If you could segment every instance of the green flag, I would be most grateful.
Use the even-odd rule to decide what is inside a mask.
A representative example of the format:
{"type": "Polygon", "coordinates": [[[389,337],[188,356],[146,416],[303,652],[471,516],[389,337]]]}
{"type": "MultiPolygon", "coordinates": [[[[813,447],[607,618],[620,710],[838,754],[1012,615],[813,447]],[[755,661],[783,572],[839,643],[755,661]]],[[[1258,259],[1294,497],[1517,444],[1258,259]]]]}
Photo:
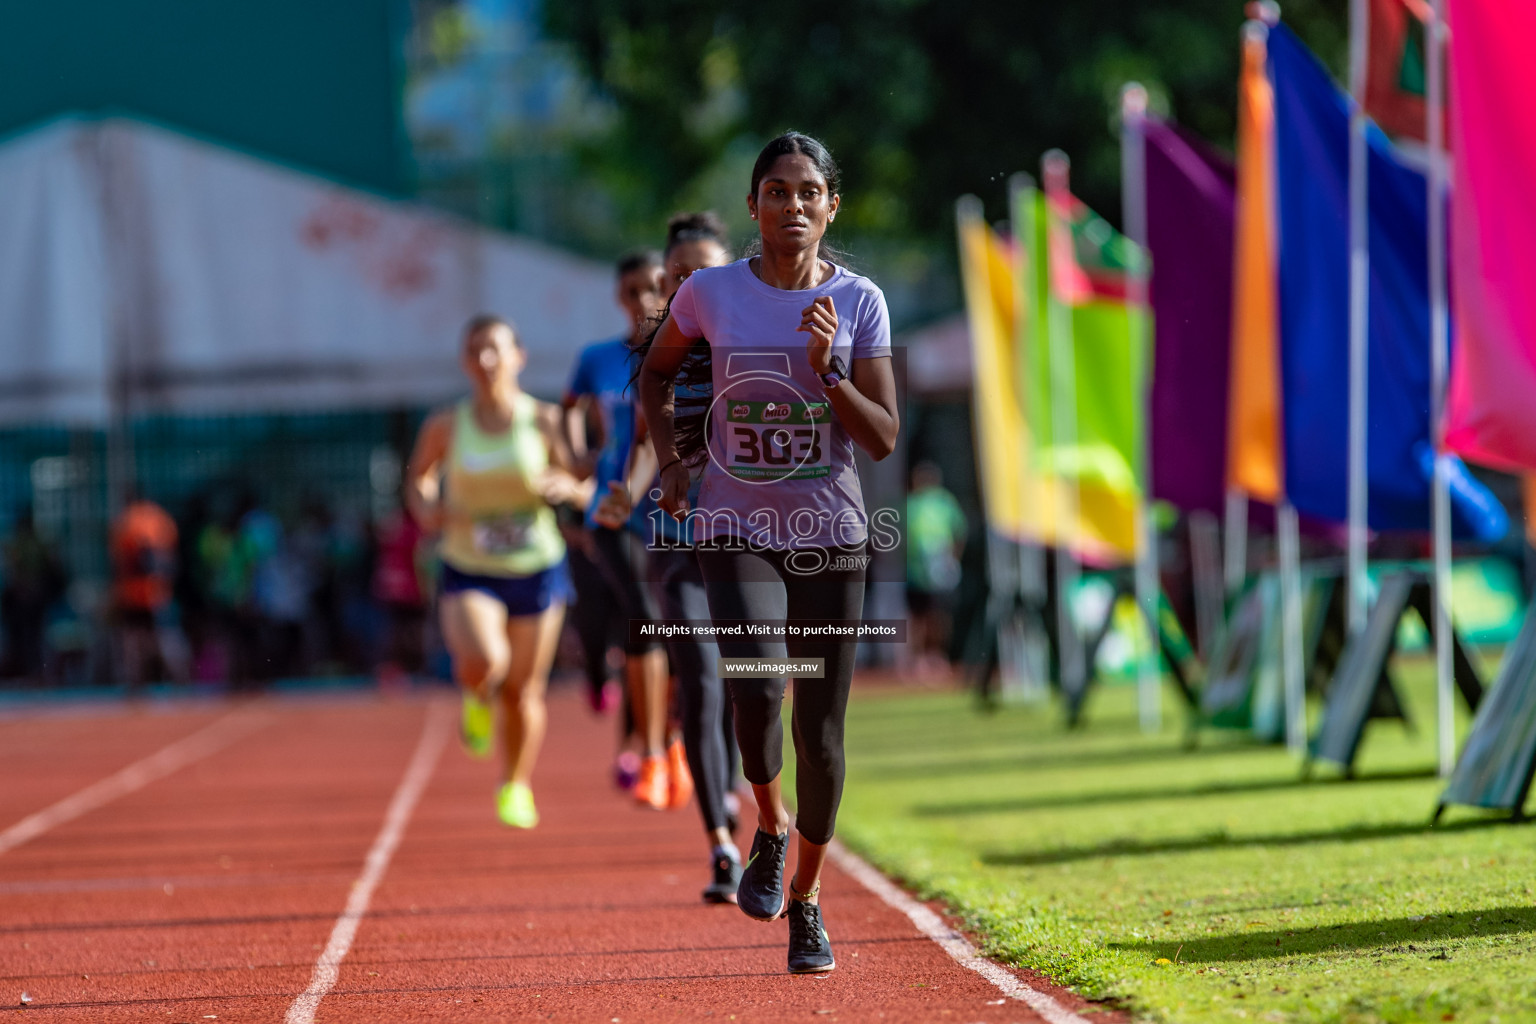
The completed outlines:
{"type": "Polygon", "coordinates": [[[1015,191],[1013,216],[1021,247],[1019,375],[1033,446],[1030,456],[1040,475],[1070,483],[1076,507],[1063,508],[1076,549],[1107,558],[1133,557],[1136,550],[1135,509],[1144,492],[1143,468],[1145,374],[1149,365],[1149,310],[1127,302],[1127,279],[1145,258],[1140,249],[1062,188],[1046,193],[1027,187],[1015,191]]]}

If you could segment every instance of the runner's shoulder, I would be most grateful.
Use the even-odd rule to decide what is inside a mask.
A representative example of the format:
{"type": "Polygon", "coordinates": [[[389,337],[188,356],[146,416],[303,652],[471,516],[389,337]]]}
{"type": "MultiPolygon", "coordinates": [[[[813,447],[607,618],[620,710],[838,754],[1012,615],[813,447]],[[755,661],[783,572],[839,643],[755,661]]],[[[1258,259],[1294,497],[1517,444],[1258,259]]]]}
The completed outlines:
{"type": "Polygon", "coordinates": [[[413,464],[434,462],[445,455],[452,442],[455,421],[458,405],[454,404],[438,408],[427,416],[420,427],[411,460],[413,464]]]}
{"type": "Polygon", "coordinates": [[[881,289],[873,280],[850,269],[845,266],[837,265],[840,273],[832,283],[832,287],[842,291],[856,293],[863,299],[871,299],[884,302],[884,295],[881,289]]]}
{"type": "Polygon", "coordinates": [[[432,411],[423,422],[420,433],[424,437],[446,437],[451,436],[459,408],[459,403],[455,402],[438,408],[432,411]]]}
{"type": "Polygon", "coordinates": [[[729,289],[743,272],[752,273],[747,267],[750,257],[717,266],[701,268],[692,272],[679,288],[680,292],[686,289],[692,296],[717,294],[721,289],[729,289]]]}
{"type": "Polygon", "coordinates": [[[840,266],[840,274],[829,289],[836,303],[839,318],[849,323],[857,336],[869,331],[884,338],[884,344],[877,343],[877,347],[884,348],[889,346],[888,327],[889,315],[884,293],[874,280],[840,266]]]}
{"type": "Polygon", "coordinates": [[[557,429],[563,423],[564,415],[564,409],[560,404],[533,398],[532,406],[536,420],[540,426],[553,429],[557,429]]]}
{"type": "Polygon", "coordinates": [[[578,362],[593,363],[601,363],[612,359],[615,354],[627,355],[629,348],[628,343],[623,335],[590,342],[581,349],[578,358],[578,362]]]}

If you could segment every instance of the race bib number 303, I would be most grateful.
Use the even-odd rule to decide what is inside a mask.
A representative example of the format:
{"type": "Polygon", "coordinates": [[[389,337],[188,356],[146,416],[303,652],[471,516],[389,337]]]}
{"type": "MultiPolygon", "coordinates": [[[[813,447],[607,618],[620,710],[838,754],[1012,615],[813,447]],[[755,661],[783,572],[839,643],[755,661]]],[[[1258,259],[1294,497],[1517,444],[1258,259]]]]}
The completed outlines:
{"type": "Polygon", "coordinates": [[[731,401],[726,407],[725,467],[732,475],[742,479],[803,479],[829,476],[831,467],[831,412],[828,403],[731,401]]]}

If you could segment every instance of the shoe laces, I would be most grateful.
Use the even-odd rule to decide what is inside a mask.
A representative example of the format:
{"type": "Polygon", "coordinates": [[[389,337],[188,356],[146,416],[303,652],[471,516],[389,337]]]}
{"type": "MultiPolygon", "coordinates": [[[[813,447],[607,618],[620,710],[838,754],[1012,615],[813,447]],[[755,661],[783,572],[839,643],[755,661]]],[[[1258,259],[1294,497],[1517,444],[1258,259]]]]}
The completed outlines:
{"type": "Polygon", "coordinates": [[[759,856],[766,858],[769,863],[781,863],[787,848],[788,832],[782,835],[765,833],[759,829],[757,837],[754,841],[753,858],[749,859],[749,863],[755,863],[759,856]]]}
{"type": "Polygon", "coordinates": [[[796,900],[791,902],[792,910],[788,916],[792,943],[798,946],[808,947],[812,951],[821,951],[823,932],[819,921],[819,905],[796,900]]]}

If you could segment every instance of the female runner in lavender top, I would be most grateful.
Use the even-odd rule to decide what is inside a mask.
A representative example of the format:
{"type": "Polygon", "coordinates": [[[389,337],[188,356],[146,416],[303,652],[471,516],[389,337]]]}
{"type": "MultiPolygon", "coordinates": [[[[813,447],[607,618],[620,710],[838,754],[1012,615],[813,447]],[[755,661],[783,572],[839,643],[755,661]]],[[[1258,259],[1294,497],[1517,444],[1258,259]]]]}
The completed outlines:
{"type": "MultiPolygon", "coordinates": [[[[661,468],[659,504],[666,513],[690,520],[714,622],[795,619],[856,621],[862,613],[868,522],[853,460],[854,444],[879,460],[893,452],[900,427],[884,297],[873,283],[824,258],[822,239],[840,204],[837,167],[821,142],[793,132],[768,143],[754,166],[747,207],[760,228],[761,254],[726,266],[697,271],[682,285],[648,349],[638,380],[641,401],[661,468]],[[706,415],[683,416],[681,395],[712,388],[706,415]],[[688,513],[689,463],[705,465],[697,510],[688,513]]],[[[818,906],[820,877],[844,780],[843,731],[856,647],[853,639],[748,637],[719,642],[724,658],[822,658],[823,675],[794,679],[793,730],[797,763],[798,861],[786,894],[783,876],[790,823],[780,792],[783,735],[779,711],[788,681],[781,676],[729,676],[744,772],[758,804],[758,831],[737,893],[740,909],[760,921],[789,916],[789,970],[796,973],[827,972],[836,966],[818,906]]]]}

